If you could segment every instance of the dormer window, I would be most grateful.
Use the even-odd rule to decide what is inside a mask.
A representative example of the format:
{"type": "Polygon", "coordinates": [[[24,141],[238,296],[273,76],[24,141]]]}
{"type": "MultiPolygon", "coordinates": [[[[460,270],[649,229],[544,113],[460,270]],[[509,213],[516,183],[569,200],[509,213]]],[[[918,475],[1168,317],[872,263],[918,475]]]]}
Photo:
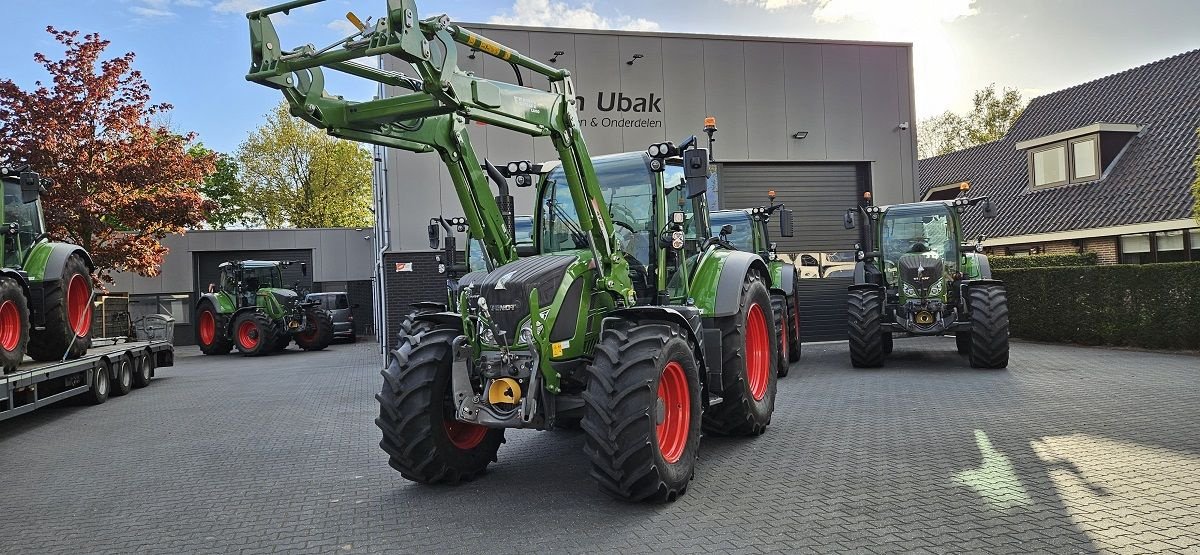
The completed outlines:
{"type": "Polygon", "coordinates": [[[1119,156],[1131,138],[1141,131],[1139,125],[1098,123],[1092,125],[1036,139],[1020,142],[1015,145],[1018,150],[1028,150],[1029,183],[1032,188],[1051,187],[1075,183],[1083,183],[1097,180],[1119,156]]]}

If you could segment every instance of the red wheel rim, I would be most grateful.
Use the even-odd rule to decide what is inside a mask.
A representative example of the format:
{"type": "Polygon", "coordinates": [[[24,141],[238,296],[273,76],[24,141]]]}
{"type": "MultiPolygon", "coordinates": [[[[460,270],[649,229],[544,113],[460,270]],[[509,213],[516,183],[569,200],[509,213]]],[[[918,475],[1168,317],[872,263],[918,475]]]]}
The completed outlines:
{"type": "Polygon", "coordinates": [[[66,301],[68,312],[69,325],[77,337],[85,337],[90,330],[92,312],[91,308],[91,293],[87,278],[79,274],[75,274],[70,279],[66,293],[66,301]]]}
{"type": "Polygon", "coordinates": [[[459,449],[464,450],[468,450],[474,448],[482,442],[487,433],[488,428],[475,424],[460,422],[454,419],[453,416],[447,416],[444,425],[447,435],[452,444],[459,449]]]}
{"type": "Polygon", "coordinates": [[[746,373],[750,392],[755,400],[761,400],[765,395],[768,386],[770,364],[769,359],[769,338],[765,318],[762,310],[758,304],[752,304],[747,314],[745,335],[746,349],[746,373]]]}
{"type": "Polygon", "coordinates": [[[259,336],[257,326],[253,321],[248,320],[241,323],[238,327],[238,340],[240,345],[244,348],[250,350],[254,349],[258,346],[259,340],[259,336]]]}
{"type": "Polygon", "coordinates": [[[660,377],[657,393],[656,435],[660,452],[665,461],[672,464],[680,459],[686,447],[690,428],[691,407],[688,382],[682,365],[676,361],[671,361],[664,368],[660,377]]]}
{"type": "Polygon", "coordinates": [[[0,305],[0,348],[10,352],[15,350],[19,343],[21,335],[21,319],[15,303],[9,300],[5,300],[0,305]]]}
{"type": "Polygon", "coordinates": [[[211,310],[205,310],[201,312],[199,320],[199,331],[201,343],[205,345],[211,345],[215,339],[216,327],[215,319],[211,310]]]}

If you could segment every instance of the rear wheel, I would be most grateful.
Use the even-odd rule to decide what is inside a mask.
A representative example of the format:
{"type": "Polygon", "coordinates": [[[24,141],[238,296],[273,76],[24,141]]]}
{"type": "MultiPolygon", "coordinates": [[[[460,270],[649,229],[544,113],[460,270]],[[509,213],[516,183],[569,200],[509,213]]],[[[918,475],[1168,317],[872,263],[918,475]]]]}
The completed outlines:
{"type": "Polygon", "coordinates": [[[772,332],[768,324],[771,306],[769,293],[760,276],[753,271],[746,275],[742,288],[739,312],[733,316],[717,319],[722,333],[723,390],[719,393],[723,401],[707,410],[703,417],[704,431],[721,435],[755,435],[763,433],[770,422],[773,411],[776,391],[777,359],[773,352],[778,350],[777,340],[778,334],[772,332]]]}
{"type": "Polygon", "coordinates": [[[111,394],[114,396],[122,396],[127,394],[131,391],[133,384],[133,359],[126,354],[116,359],[113,366],[113,381],[111,394]]]}
{"type": "Polygon", "coordinates": [[[789,329],[791,333],[789,348],[789,362],[798,362],[801,358],[802,351],[801,336],[800,313],[799,288],[798,275],[793,281],[793,290],[789,305],[789,329]]]}
{"type": "Polygon", "coordinates": [[[233,328],[235,345],[240,353],[247,356],[260,356],[272,352],[277,336],[275,323],[262,313],[249,311],[241,313],[234,321],[233,328]]]}
{"type": "Polygon", "coordinates": [[[227,354],[233,349],[233,344],[227,332],[227,326],[228,316],[218,313],[211,299],[203,299],[199,304],[196,315],[196,339],[202,353],[208,355],[220,355],[227,354]]]}
{"type": "Polygon", "coordinates": [[[399,348],[390,352],[388,367],[382,373],[385,382],[376,398],[381,408],[375,422],[382,432],[380,446],[389,456],[389,464],[409,480],[424,483],[457,483],[471,480],[485,471],[490,462],[495,461],[498,448],[504,440],[504,431],[458,421],[451,389],[452,342],[461,333],[455,329],[434,329],[426,328],[413,335],[406,335],[401,338],[399,348]]]}
{"type": "Polygon", "coordinates": [[[883,313],[883,291],[879,289],[855,289],[848,292],[849,348],[852,365],[856,367],[877,367],[882,366],[885,354],[884,338],[881,329],[883,313]]]}
{"type": "Polygon", "coordinates": [[[298,346],[307,351],[321,350],[327,347],[333,340],[333,327],[332,320],[328,312],[316,307],[311,307],[306,310],[306,319],[309,326],[308,330],[295,334],[295,339],[298,346]]]}
{"type": "Polygon", "coordinates": [[[667,324],[651,323],[620,329],[606,329],[596,349],[594,362],[588,367],[583,420],[581,426],[586,434],[585,453],[591,461],[591,474],[603,492],[617,498],[632,501],[672,501],[684,494],[693,475],[699,447],[701,403],[698,366],[692,347],[676,328],[667,324]]]}
{"type": "Polygon", "coordinates": [[[786,306],[786,299],[782,296],[772,296],[772,307],[775,324],[777,328],[779,337],[778,343],[779,347],[777,351],[778,358],[777,363],[777,377],[781,378],[788,376],[790,361],[790,336],[788,323],[790,318],[786,306]]]}
{"type": "Polygon", "coordinates": [[[91,345],[92,297],[92,278],[88,267],[77,253],[69,257],[64,265],[61,279],[44,283],[44,330],[31,329],[28,353],[34,359],[40,361],[60,360],[64,357],[72,359],[83,355],[91,345]]]}
{"type": "Polygon", "coordinates": [[[26,297],[22,288],[13,278],[0,278],[0,367],[4,373],[16,371],[22,362],[25,354],[29,339],[29,314],[26,297]]]}
{"type": "Polygon", "coordinates": [[[1006,368],[1009,357],[1009,319],[1005,287],[999,284],[974,285],[968,288],[969,311],[972,327],[970,334],[969,360],[972,367],[993,369],[1006,368]]]}

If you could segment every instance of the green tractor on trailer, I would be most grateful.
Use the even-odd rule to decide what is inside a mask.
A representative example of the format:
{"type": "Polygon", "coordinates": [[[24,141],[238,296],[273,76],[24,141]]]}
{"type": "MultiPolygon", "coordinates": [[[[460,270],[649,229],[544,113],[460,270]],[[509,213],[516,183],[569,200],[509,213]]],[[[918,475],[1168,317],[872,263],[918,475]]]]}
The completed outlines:
{"type": "Polygon", "coordinates": [[[196,340],[205,355],[228,354],[235,346],[242,355],[257,356],[284,350],[293,340],[305,351],[325,349],[333,340],[333,325],[329,313],[322,309],[318,301],[310,301],[293,289],[284,288],[282,268],[297,263],[306,274],[306,263],[295,261],[268,261],[247,260],[220,263],[220,284],[211,286],[209,291],[201,295],[196,308],[196,340]]]}
{"type": "Polygon", "coordinates": [[[93,289],[92,272],[94,268],[90,255],[81,246],[49,241],[45,228],[40,195],[51,187],[52,183],[27,167],[3,166],[0,170],[0,180],[3,184],[3,203],[0,221],[0,242],[3,246],[3,264],[0,268],[0,365],[6,373],[17,369],[26,354],[38,361],[52,361],[78,358],[86,352],[91,343],[93,289]]]}
{"type": "Polygon", "coordinates": [[[848,288],[849,343],[852,363],[855,367],[879,367],[892,350],[894,333],[906,333],[918,336],[955,334],[958,353],[968,357],[971,366],[981,368],[1005,368],[1008,362],[1008,313],[1004,283],[993,278],[987,257],[982,252],[983,235],[974,243],[966,242],[961,227],[961,214],[979,204],[983,218],[994,218],[997,213],[986,196],[883,206],[872,206],[870,193],[866,193],[864,206],[847,210],[843,220],[847,229],[854,229],[861,219],[867,221],[866,245],[856,245],[855,284],[848,288]]]}
{"type": "Polygon", "coordinates": [[[777,252],[777,246],[770,238],[768,223],[775,212],[779,212],[780,237],[790,237],[794,235],[793,213],[782,204],[775,204],[775,191],[768,191],[769,205],[745,209],[734,209],[715,211],[711,214],[710,227],[712,235],[719,237],[733,248],[757,254],[767,263],[770,271],[772,302],[776,320],[779,324],[781,343],[779,367],[779,377],[787,377],[790,363],[799,361],[801,356],[799,290],[799,276],[794,264],[781,260],[777,252]]]}
{"type": "Polygon", "coordinates": [[[759,256],[727,248],[709,235],[706,190],[708,156],[692,137],[679,145],[658,142],[644,151],[591,158],[582,137],[570,75],[451,23],[445,16],[419,19],[413,0],[387,0],[388,15],[327,47],[282,48],[269,16],[319,1],[299,0],[249,13],[253,62],[246,79],[281,90],[295,114],[335,136],[418,152],[437,152],[445,163],[459,197],[471,237],[480,240],[494,269],[460,285],[457,311],[417,315],[412,331],[390,355],[379,395],[381,442],[392,466],[408,479],[426,483],[453,483],[477,477],[494,458],[507,428],[550,428],[561,422],[579,421],[586,435],[585,451],[601,490],[628,500],[672,500],[684,492],[694,472],[701,432],[753,436],[764,432],[773,412],[776,374],[767,265],[759,256]],[[494,198],[467,132],[472,121],[533,136],[549,137],[558,153],[557,166],[532,167],[514,178],[517,184],[537,185],[534,255],[518,258],[513,235],[511,197],[494,198]],[[548,91],[481,78],[456,67],[459,44],[548,78],[548,91]],[[354,103],[324,92],[323,67],[403,89],[397,96],[354,103]],[[392,55],[416,67],[418,78],[354,63],[354,58],[392,55]]]}

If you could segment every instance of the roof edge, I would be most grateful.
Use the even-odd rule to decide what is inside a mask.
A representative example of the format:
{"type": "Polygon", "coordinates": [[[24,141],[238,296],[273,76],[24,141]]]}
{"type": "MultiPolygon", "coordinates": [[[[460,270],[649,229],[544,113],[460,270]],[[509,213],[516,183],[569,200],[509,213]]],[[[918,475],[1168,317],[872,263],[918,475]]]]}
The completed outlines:
{"type": "Polygon", "coordinates": [[[1164,220],[1123,225],[1020,235],[988,237],[985,246],[1000,246],[1025,243],[1034,243],[1098,237],[1106,237],[1119,235],[1198,228],[1200,224],[1191,218],[1164,220]]]}
{"type": "Polygon", "coordinates": [[[1114,132],[1139,133],[1144,127],[1137,124],[1097,122],[1090,125],[1085,126],[1019,142],[1014,144],[1015,150],[1024,150],[1081,136],[1101,132],[1114,132]]]}
{"type": "Polygon", "coordinates": [[[654,31],[637,31],[606,29],[592,29],[561,27],[541,27],[486,23],[454,22],[454,24],[466,27],[495,30],[573,34],[583,34],[669,38],[724,40],[752,42],[797,43],[870,46],[903,47],[911,50],[914,45],[910,42],[867,41],[844,39],[825,39],[747,35],[693,33],[654,31]]]}

